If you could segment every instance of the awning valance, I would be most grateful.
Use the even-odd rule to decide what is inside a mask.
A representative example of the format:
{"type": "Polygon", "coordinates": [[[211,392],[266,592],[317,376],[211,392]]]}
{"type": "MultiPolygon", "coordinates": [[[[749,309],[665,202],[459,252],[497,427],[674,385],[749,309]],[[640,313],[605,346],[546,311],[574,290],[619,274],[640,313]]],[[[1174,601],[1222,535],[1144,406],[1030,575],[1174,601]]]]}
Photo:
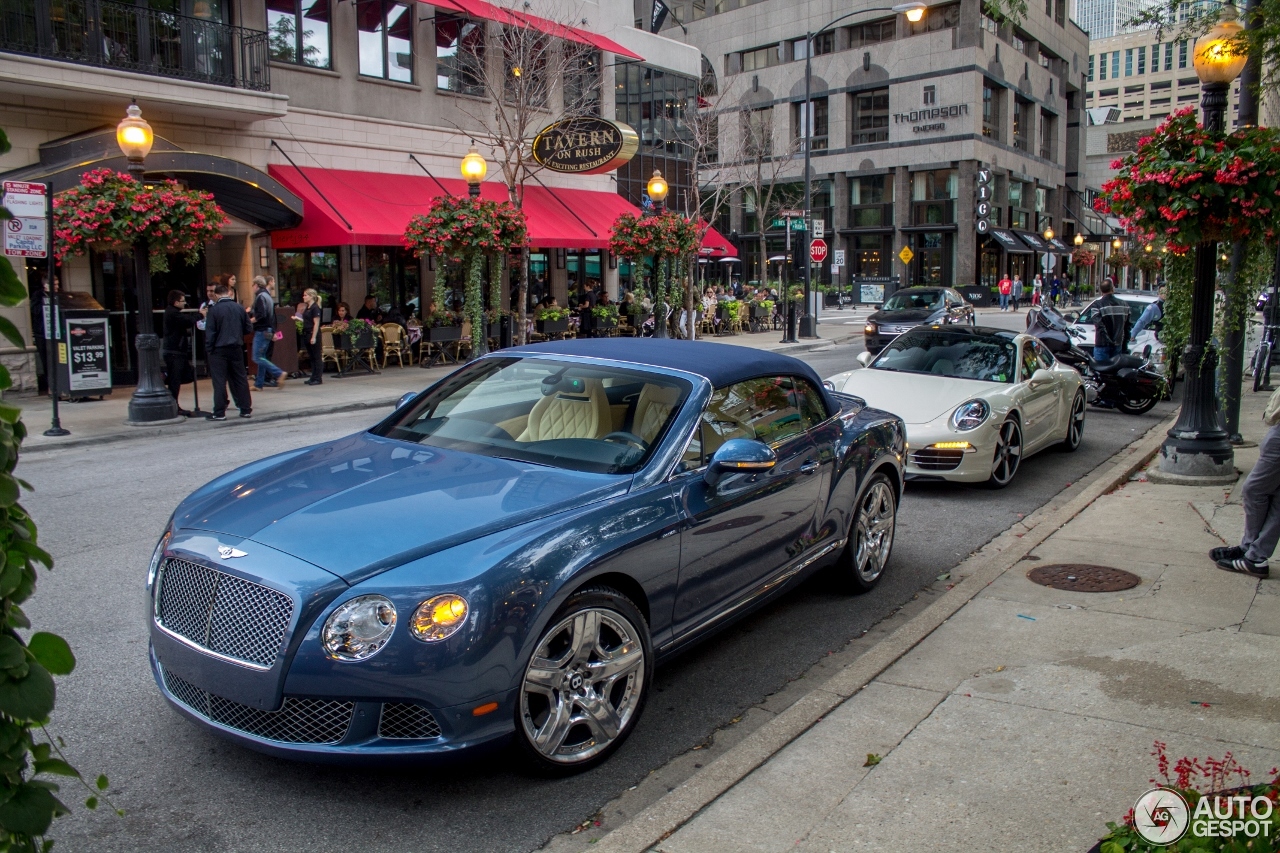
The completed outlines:
{"type": "Polygon", "coordinates": [[[706,257],[717,258],[734,257],[738,255],[736,248],[717,230],[713,227],[708,227],[703,239],[701,246],[700,254],[706,257]]]}
{"type": "Polygon", "coordinates": [[[1027,232],[1014,232],[1032,249],[1038,252],[1052,252],[1053,250],[1040,236],[1027,232]]]}
{"type": "Polygon", "coordinates": [[[511,9],[482,0],[423,0],[437,8],[511,26],[526,27],[551,36],[595,47],[622,57],[643,62],[642,57],[604,36],[524,12],[511,9]]]}
{"type": "Polygon", "coordinates": [[[1023,245],[1011,232],[1000,229],[992,228],[989,235],[993,240],[1007,252],[1014,253],[1030,254],[1030,250],[1023,245]]]}
{"type": "MultiPolygon", "coordinates": [[[[467,196],[468,187],[464,180],[451,178],[434,179],[427,175],[368,172],[270,165],[269,174],[304,200],[304,215],[299,226],[272,232],[272,244],[275,249],[312,248],[337,245],[401,245],[405,229],[412,216],[425,212],[432,199],[445,194],[467,196]]],[[[637,209],[616,193],[526,185],[523,204],[532,248],[607,249],[610,228],[621,213],[639,214],[637,209]]],[[[509,199],[505,184],[486,181],[481,187],[481,198],[497,201],[509,199]]]]}
{"type": "Polygon", "coordinates": [[[1070,252],[1070,249],[1063,241],[1056,237],[1054,237],[1048,241],[1052,249],[1062,254],[1066,254],[1070,252]]]}

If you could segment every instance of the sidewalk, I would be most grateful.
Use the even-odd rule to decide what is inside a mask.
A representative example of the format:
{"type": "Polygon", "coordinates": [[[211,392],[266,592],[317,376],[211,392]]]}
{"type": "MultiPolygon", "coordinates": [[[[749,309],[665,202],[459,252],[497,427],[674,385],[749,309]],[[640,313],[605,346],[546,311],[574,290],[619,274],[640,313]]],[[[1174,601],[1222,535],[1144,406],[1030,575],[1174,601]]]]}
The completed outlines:
{"type": "MultiPolygon", "coordinates": [[[[233,405],[226,422],[212,423],[201,418],[187,419],[180,423],[151,426],[132,426],[125,424],[132,387],[119,388],[103,400],[59,404],[60,424],[72,434],[66,437],[47,437],[42,434],[51,425],[51,401],[46,397],[19,397],[9,400],[21,407],[29,433],[23,444],[23,453],[57,448],[225,428],[240,425],[366,409],[390,408],[405,392],[422,390],[458,367],[452,364],[423,370],[416,366],[400,368],[393,362],[381,374],[357,374],[338,380],[328,373],[322,386],[306,386],[303,380],[288,380],[282,388],[253,392],[253,419],[240,420],[233,405]]],[[[795,344],[780,344],[781,331],[705,338],[709,341],[794,354],[829,348],[861,332],[861,325],[823,324],[820,329],[821,340],[805,340],[795,344]]],[[[206,413],[212,409],[212,385],[207,378],[198,383],[200,406],[206,413]]],[[[193,408],[192,388],[184,385],[180,401],[183,408],[193,408]]],[[[851,320],[853,312],[839,313],[851,320]]]]}
{"type": "MultiPolygon", "coordinates": [[[[1280,757],[1280,583],[1221,572],[1206,557],[1211,547],[1238,543],[1244,523],[1238,488],[1161,486],[1136,473],[1162,440],[1167,424],[1155,429],[1072,500],[1038,511],[959,567],[933,604],[808,695],[618,829],[584,849],[667,853],[987,850],[1088,851],[1106,832],[1106,821],[1119,821],[1157,775],[1152,742],[1167,741],[1171,758],[1235,755],[1259,782],[1280,757]],[[1035,584],[1026,577],[1031,568],[1063,563],[1104,565],[1138,574],[1142,583],[1122,592],[1064,592],[1035,584]],[[881,760],[866,768],[869,753],[881,760]]],[[[1244,394],[1241,421],[1246,439],[1260,439],[1266,394],[1244,394]]],[[[1236,450],[1236,467],[1248,472],[1258,456],[1256,448],[1236,450]]]]}

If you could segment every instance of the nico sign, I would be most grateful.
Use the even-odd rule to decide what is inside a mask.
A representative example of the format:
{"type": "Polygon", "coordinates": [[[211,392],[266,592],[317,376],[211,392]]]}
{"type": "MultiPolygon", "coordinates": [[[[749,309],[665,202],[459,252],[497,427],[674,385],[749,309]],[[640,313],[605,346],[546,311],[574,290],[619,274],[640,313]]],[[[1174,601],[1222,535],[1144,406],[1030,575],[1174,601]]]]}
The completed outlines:
{"type": "Polygon", "coordinates": [[[533,141],[532,154],[537,163],[553,171],[574,174],[596,174],[614,170],[630,160],[639,148],[639,137],[629,125],[600,118],[582,117],[554,122],[541,130],[533,141]]]}

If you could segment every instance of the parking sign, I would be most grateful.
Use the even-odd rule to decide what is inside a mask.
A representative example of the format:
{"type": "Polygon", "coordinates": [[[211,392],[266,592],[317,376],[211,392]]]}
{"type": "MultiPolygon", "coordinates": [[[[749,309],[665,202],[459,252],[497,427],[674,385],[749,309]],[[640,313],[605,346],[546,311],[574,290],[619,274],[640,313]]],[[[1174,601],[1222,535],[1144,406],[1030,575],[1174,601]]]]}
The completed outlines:
{"type": "Polygon", "coordinates": [[[15,218],[5,221],[4,236],[4,255],[12,257],[45,258],[48,254],[48,236],[46,218],[49,210],[46,184],[16,181],[4,181],[2,204],[15,218]]]}

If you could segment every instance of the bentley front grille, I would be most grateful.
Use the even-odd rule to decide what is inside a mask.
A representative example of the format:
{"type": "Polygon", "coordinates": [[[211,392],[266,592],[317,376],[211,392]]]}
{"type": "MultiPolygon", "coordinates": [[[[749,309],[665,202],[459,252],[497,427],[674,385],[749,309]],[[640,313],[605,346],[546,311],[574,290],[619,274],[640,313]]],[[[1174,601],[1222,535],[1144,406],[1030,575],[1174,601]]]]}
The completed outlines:
{"type": "Polygon", "coordinates": [[[275,711],[264,711],[209,693],[166,671],[162,672],[166,689],[181,703],[202,717],[230,728],[268,740],[284,743],[313,744],[336,744],[346,736],[354,714],[355,702],[285,697],[281,708],[275,711]]]}
{"type": "Polygon", "coordinates": [[[262,667],[271,667],[280,651],[294,608],[293,600],[283,593],[195,563],[173,558],[164,561],[158,582],[156,620],[162,627],[214,653],[262,667]]]}
{"type": "Polygon", "coordinates": [[[937,448],[928,447],[912,452],[910,458],[915,467],[922,471],[950,471],[956,469],[961,464],[965,451],[961,449],[937,448]]]}
{"type": "Polygon", "coordinates": [[[434,717],[427,709],[415,704],[405,703],[384,703],[382,707],[378,731],[379,736],[386,739],[431,739],[441,736],[441,729],[434,717]]]}

